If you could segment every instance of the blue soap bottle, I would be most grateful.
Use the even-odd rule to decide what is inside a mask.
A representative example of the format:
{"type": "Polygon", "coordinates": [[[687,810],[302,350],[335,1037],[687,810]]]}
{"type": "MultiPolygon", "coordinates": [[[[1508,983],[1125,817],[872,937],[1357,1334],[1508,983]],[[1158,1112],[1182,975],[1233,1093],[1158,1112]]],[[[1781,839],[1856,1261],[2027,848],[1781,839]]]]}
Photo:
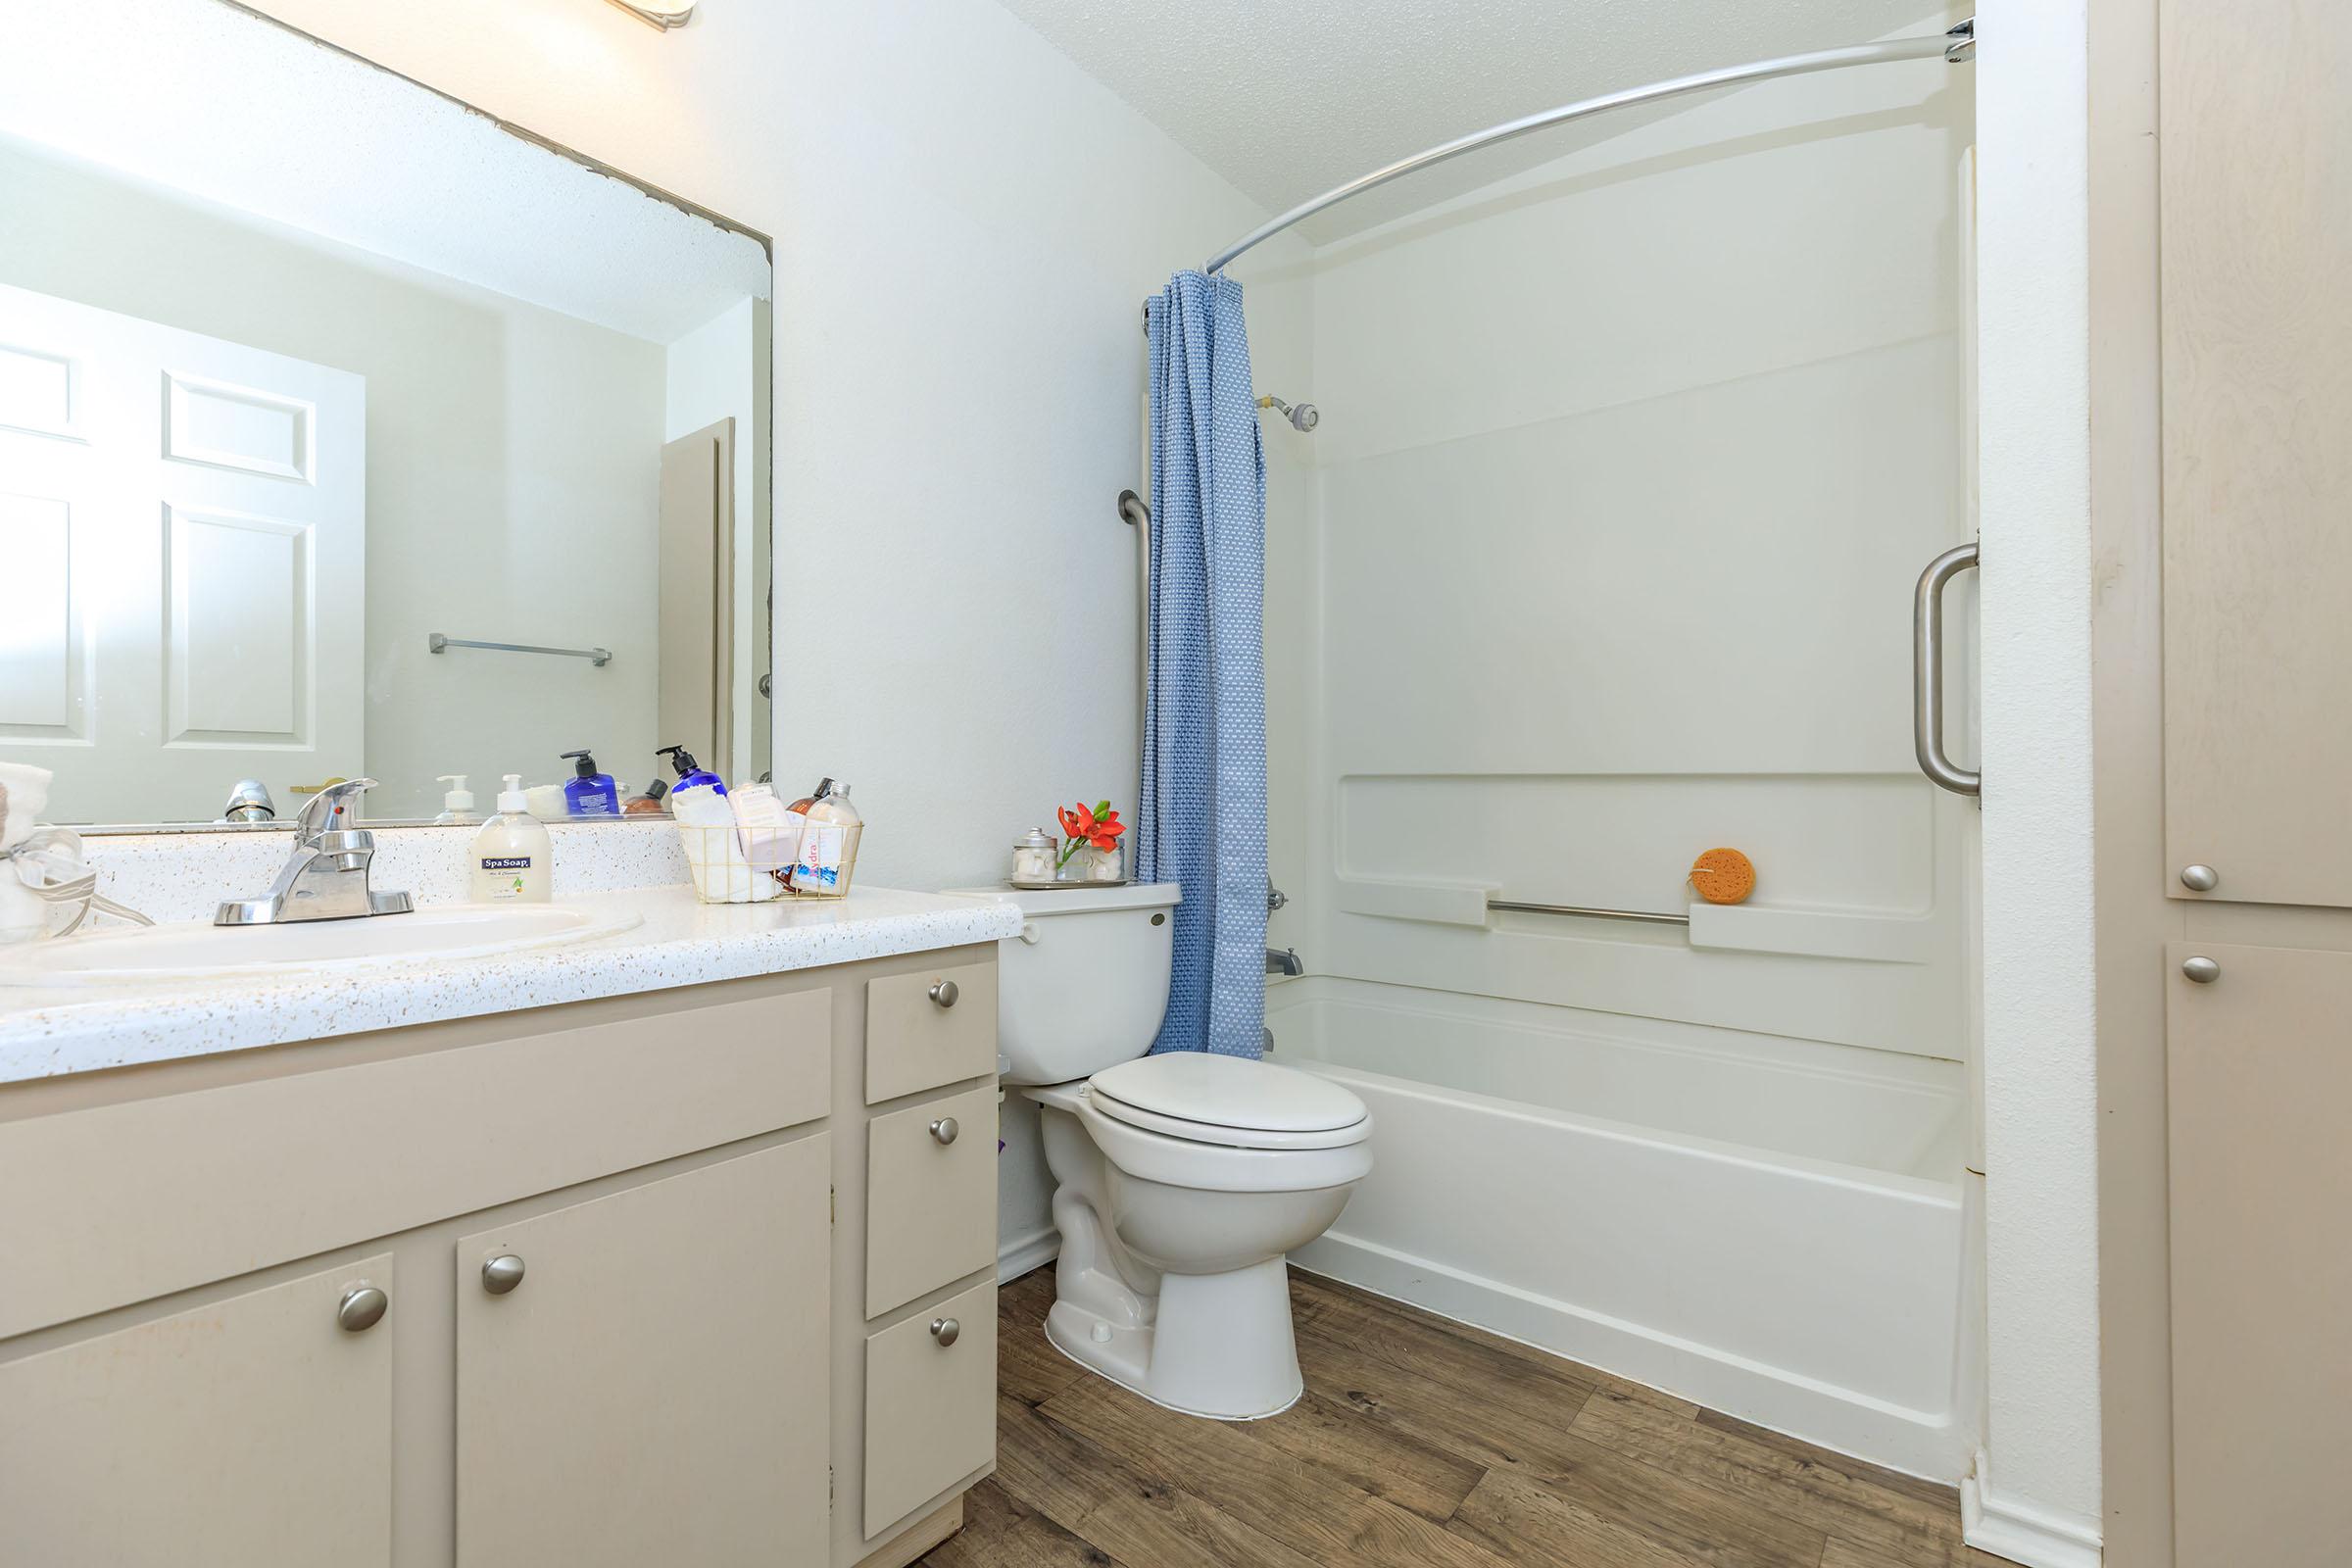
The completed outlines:
{"type": "Polygon", "coordinates": [[[565,783],[564,790],[568,815],[621,815],[617,788],[612,776],[600,771],[591,754],[583,750],[560,754],[564,758],[574,761],[575,777],[565,783]]]}
{"type": "Polygon", "coordinates": [[[710,787],[723,797],[727,790],[717,774],[701,767],[694,757],[682,746],[673,746],[658,749],[655,755],[669,757],[677,775],[676,790],[705,786],[710,787]]]}

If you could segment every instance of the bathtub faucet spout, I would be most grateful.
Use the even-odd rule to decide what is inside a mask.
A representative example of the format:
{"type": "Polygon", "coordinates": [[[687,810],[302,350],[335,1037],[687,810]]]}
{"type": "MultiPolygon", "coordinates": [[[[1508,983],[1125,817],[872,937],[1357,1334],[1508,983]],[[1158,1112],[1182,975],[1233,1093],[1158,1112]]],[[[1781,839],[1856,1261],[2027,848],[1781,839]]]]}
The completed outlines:
{"type": "Polygon", "coordinates": [[[1298,978],[1305,973],[1303,963],[1294,949],[1276,950],[1269,948],[1266,954],[1265,973],[1298,978]]]}

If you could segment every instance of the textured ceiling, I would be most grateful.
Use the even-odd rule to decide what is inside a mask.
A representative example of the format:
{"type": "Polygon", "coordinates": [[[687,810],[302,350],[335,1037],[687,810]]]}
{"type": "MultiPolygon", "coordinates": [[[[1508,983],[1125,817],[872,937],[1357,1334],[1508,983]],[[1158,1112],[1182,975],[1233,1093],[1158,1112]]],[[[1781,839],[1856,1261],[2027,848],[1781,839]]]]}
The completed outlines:
{"type": "MultiPolygon", "coordinates": [[[[1068,57],[1269,212],[1279,212],[1389,162],[1487,125],[1596,94],[1706,69],[1945,26],[1969,9],[1918,0],[1000,0],[1068,57]]],[[[1463,159],[1357,198],[1302,225],[1309,239],[1325,242],[1549,159],[1609,132],[1605,118],[1463,159]]]]}

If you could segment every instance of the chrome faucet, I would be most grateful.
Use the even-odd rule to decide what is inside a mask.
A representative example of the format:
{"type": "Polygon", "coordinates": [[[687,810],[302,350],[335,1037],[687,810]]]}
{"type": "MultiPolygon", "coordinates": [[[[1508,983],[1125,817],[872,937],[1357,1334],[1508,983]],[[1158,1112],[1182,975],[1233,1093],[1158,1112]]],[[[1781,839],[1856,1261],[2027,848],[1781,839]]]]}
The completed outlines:
{"type": "Polygon", "coordinates": [[[295,820],[296,849],[268,893],[256,899],[222,902],[216,911],[216,925],[287,923],[410,912],[414,906],[409,893],[370,892],[368,872],[375,848],[372,832],[349,826],[358,797],[376,782],[364,778],[331,785],[311,798],[295,820]]]}

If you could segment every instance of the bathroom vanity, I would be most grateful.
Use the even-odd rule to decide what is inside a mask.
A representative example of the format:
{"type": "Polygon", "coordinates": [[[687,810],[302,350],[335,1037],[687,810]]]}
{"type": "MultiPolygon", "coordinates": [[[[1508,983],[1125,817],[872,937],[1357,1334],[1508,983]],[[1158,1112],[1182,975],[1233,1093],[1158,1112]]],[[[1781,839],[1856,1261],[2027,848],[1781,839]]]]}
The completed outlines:
{"type": "Polygon", "coordinates": [[[643,908],[637,928],[585,946],[257,986],[243,982],[0,1002],[0,1559],[26,1563],[449,1564],[905,1564],[957,1528],[962,1493],[995,1463],[996,941],[1015,917],[975,902],[876,892],[832,907],[702,908],[678,887],[601,897],[643,908]],[[348,1029],[317,1030],[313,1006],[339,989],[348,1029]]]}

